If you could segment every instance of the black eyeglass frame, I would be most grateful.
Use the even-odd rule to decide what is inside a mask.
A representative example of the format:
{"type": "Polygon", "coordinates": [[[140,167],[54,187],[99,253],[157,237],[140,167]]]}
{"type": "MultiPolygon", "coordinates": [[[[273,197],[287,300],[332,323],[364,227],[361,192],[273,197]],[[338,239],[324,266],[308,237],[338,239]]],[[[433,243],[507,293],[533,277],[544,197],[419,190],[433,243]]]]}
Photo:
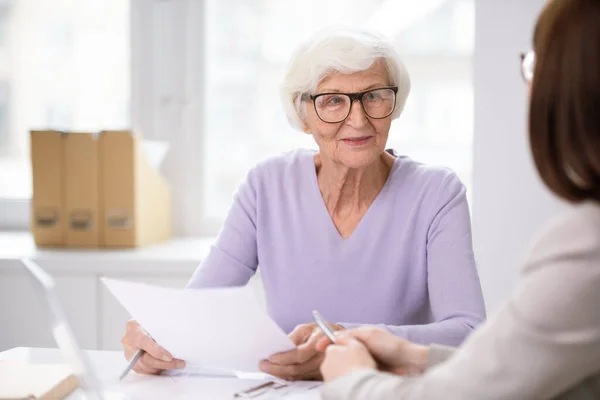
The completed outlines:
{"type": "Polygon", "coordinates": [[[359,102],[366,116],[372,119],[384,119],[391,115],[395,109],[397,98],[398,86],[390,86],[388,87],[383,87],[371,89],[362,92],[352,93],[331,92],[314,94],[314,95],[305,94],[301,95],[303,100],[311,100],[316,114],[321,121],[333,124],[342,122],[347,119],[350,114],[355,101],[359,102]],[[327,95],[346,95],[350,100],[350,106],[346,115],[346,116],[338,121],[325,121],[319,114],[316,104],[316,99],[322,96],[326,96],[327,95]],[[393,91],[394,95],[394,103],[390,111],[387,115],[380,117],[373,117],[366,111],[362,99],[368,93],[384,89],[388,89],[393,91]]]}

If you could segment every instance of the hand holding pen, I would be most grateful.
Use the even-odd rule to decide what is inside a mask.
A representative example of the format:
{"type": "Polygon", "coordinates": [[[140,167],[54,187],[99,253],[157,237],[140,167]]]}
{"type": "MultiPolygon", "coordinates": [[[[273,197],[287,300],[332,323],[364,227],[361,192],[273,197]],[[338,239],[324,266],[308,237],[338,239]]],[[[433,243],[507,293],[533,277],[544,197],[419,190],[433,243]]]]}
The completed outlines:
{"type": "Polygon", "coordinates": [[[181,369],[185,367],[184,360],[174,359],[172,355],[155,342],[149,334],[134,320],[130,320],[127,324],[126,333],[122,339],[122,343],[125,349],[125,357],[129,362],[119,379],[123,379],[132,369],[136,372],[144,374],[152,374],[156,375],[165,370],[174,369],[181,369]]]}

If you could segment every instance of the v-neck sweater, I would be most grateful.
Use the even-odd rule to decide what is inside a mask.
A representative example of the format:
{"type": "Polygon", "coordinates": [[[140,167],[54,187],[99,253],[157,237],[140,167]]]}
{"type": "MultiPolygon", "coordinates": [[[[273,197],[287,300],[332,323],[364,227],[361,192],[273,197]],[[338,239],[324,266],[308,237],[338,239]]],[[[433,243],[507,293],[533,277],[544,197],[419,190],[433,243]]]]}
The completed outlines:
{"type": "Polygon", "coordinates": [[[473,253],[470,219],[465,187],[455,173],[448,169],[428,166],[404,156],[397,156],[384,186],[351,235],[344,239],[337,230],[327,210],[318,185],[313,150],[299,149],[261,162],[251,169],[237,191],[232,205],[216,241],[188,284],[188,289],[245,285],[260,265],[268,314],[287,333],[300,324],[312,322],[312,310],[319,310],[327,320],[349,327],[360,325],[379,325],[404,338],[423,344],[459,345],[485,317],[485,308],[473,253]]]}

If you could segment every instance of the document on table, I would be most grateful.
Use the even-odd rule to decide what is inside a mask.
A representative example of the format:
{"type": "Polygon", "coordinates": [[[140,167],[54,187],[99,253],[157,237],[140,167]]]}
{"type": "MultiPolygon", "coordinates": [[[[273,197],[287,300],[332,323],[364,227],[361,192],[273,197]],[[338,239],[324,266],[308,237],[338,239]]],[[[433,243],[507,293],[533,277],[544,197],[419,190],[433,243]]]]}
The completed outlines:
{"type": "MultiPolygon", "coordinates": [[[[221,400],[233,400],[236,393],[250,393],[252,400],[320,400],[320,382],[290,382],[283,387],[258,393],[250,390],[267,381],[259,381],[251,379],[221,378],[207,377],[171,378],[167,376],[151,376],[139,374],[131,374],[115,388],[125,393],[133,399],[142,399],[151,400],[156,399],[183,400],[198,399],[221,400]]],[[[241,400],[247,397],[237,397],[241,400]]]]}
{"type": "Polygon", "coordinates": [[[185,360],[191,365],[217,370],[230,371],[257,372],[259,362],[274,353],[293,349],[294,345],[280,328],[259,305],[252,289],[248,287],[205,289],[176,289],[102,278],[104,284],[123,306],[141,325],[156,342],[167,350],[176,358],[185,360]]]}

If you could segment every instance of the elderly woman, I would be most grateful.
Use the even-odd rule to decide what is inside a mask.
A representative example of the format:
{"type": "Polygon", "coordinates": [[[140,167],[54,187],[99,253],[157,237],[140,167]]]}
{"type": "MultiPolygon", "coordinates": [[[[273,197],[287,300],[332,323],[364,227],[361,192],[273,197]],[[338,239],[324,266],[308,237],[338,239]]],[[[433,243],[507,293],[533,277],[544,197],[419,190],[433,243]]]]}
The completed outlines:
{"type": "Polygon", "coordinates": [[[327,383],[322,397],[327,400],[448,399],[485,399],[494,400],[517,399],[600,399],[600,113],[600,0],[550,0],[539,18],[534,36],[534,52],[523,57],[523,75],[531,85],[529,136],[534,162],[546,186],[562,199],[581,204],[551,226],[532,249],[519,284],[508,302],[457,350],[435,346],[427,347],[408,342],[376,328],[361,328],[344,332],[328,350],[322,369],[327,383]],[[399,374],[425,372],[421,375],[404,378],[376,371],[376,367],[399,374]]]}
{"type": "MultiPolygon", "coordinates": [[[[323,356],[314,347],[322,335],[310,321],[312,309],[318,309],[341,329],[367,324],[384,327],[395,335],[419,343],[457,345],[484,319],[485,311],[472,249],[470,221],[464,186],[452,171],[430,167],[384,149],[392,121],[400,116],[410,89],[409,75],[391,45],[373,34],[357,31],[333,31],[316,37],[301,46],[293,57],[282,87],[284,107],[291,125],[315,138],[319,151],[298,150],[269,159],[252,168],[239,189],[217,240],[189,283],[191,289],[246,284],[260,265],[269,314],[298,346],[295,350],[272,356],[261,364],[262,371],[289,379],[320,378],[319,369],[323,356]]],[[[127,359],[140,347],[148,352],[136,366],[138,372],[153,373],[182,364],[149,339],[135,322],[131,322],[123,340],[127,359]]]]}

